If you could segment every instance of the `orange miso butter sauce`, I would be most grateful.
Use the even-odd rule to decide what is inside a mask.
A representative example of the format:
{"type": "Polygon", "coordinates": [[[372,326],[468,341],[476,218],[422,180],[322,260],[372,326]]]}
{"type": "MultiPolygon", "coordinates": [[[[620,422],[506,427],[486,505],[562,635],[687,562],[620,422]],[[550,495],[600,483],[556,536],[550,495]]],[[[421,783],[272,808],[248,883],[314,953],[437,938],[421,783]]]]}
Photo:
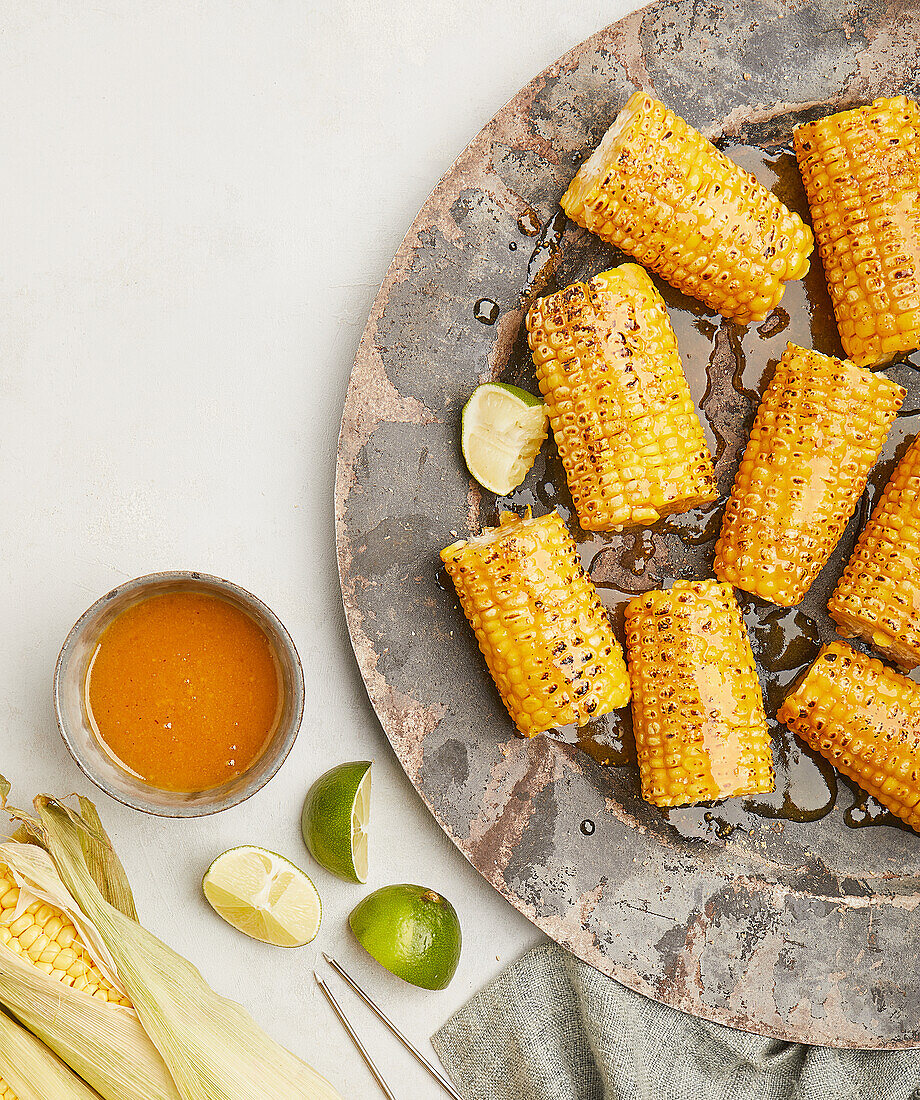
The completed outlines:
{"type": "Polygon", "coordinates": [[[219,596],[193,591],[176,591],[149,596],[119,613],[102,633],[89,664],[84,685],[84,698],[88,719],[103,747],[122,767],[154,787],[182,792],[212,789],[245,771],[262,753],[277,726],[282,698],[279,667],[271,642],[258,624],[245,612],[219,596]]]}

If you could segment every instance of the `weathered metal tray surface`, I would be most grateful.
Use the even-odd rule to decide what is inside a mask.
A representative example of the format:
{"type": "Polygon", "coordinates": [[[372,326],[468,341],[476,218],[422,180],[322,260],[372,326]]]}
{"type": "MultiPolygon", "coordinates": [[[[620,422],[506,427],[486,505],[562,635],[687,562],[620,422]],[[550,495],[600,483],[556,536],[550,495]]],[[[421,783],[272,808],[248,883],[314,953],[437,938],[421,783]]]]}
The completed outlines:
{"type": "MultiPolygon", "coordinates": [[[[336,492],[338,551],[345,606],[355,652],[375,709],[407,773],[445,831],[487,880],[552,938],[634,990],[708,1019],[790,1040],[850,1047],[920,1047],[920,841],[773,723],[779,790],[758,800],[663,812],[640,799],[626,713],[530,742],[516,738],[436,555],[441,547],[494,521],[500,507],[572,510],[557,456],[549,443],[520,491],[501,503],[470,484],[458,448],[459,410],[476,383],[495,377],[536,388],[521,328],[527,298],[611,266],[619,256],[563,219],[556,204],[577,167],[636,85],[654,92],[804,213],[804,199],[788,146],[794,122],[886,94],[916,94],[920,11],[914,5],[675,1],[655,4],[587,40],[534,80],[484,128],[432,193],[396,256],[374,306],[357,355],[343,418],[336,492]]],[[[840,355],[818,259],[806,281],[790,285],[781,306],[761,326],[740,330],[664,286],[691,385],[713,448],[721,492],[727,493],[765,381],[788,339],[840,355]]],[[[788,611],[742,598],[771,714],[790,682],[832,633],[824,603],[873,498],[920,422],[920,385],[909,362],[889,370],[910,392],[865,498],[837,553],[802,606],[788,611]]],[[[582,555],[619,629],[627,596],[675,578],[708,575],[724,498],[712,511],[673,517],[651,530],[580,540],[582,555]]]]}

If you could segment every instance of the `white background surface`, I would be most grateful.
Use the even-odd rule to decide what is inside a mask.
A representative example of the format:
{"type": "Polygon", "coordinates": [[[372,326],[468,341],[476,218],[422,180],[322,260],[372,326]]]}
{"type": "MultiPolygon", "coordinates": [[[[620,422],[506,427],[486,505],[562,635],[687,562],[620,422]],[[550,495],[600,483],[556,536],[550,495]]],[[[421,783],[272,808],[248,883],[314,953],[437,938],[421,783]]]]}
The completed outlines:
{"type": "MultiPolygon", "coordinates": [[[[565,50],[636,6],[624,0],[422,0],[307,3],[257,0],[0,0],[0,531],[0,765],[21,805],[38,792],[94,794],[130,874],[144,923],[196,963],[218,990],[243,1002],[264,1027],[326,1074],[348,1100],[381,1095],[311,980],[321,949],[340,957],[423,1049],[436,1026],[541,935],[475,873],[437,828],[404,776],[370,708],[347,640],[335,567],[332,499],[336,437],[352,358],[377,287],[416,210],[458,153],[510,96],[565,50]],[[147,817],[96,793],[73,765],[54,726],[49,696],[54,657],[71,624],[91,601],[127,577],[169,568],[199,569],[231,578],[269,602],[292,632],[306,667],[307,708],[300,738],[281,773],[250,802],[213,818],[178,822],[147,817]],[[298,834],[299,805],[310,782],[334,762],[374,759],[370,888],[410,880],[443,891],[457,907],[465,934],[462,962],[450,989],[438,994],[408,987],[378,967],[349,938],[345,918],[365,890],[343,884],[311,863],[298,834]],[[220,922],[200,895],[200,877],[215,854],[242,842],[275,848],[308,869],[324,899],[324,922],[316,943],[295,953],[256,944],[220,922]]],[[[354,998],[341,997],[400,1099],[442,1095],[354,998]]]]}

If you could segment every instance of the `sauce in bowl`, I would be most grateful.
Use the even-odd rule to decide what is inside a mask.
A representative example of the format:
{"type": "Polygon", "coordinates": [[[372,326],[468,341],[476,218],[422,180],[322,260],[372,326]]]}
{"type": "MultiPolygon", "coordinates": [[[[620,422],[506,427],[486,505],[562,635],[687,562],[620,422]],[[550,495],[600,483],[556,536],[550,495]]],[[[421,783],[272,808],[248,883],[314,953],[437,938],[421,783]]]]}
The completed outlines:
{"type": "Polygon", "coordinates": [[[219,596],[193,591],[174,591],[150,596],[124,609],[103,631],[92,655],[84,681],[84,704],[90,725],[106,752],[124,769],[154,787],[183,793],[213,789],[243,772],[257,760],[271,739],[280,718],[282,687],[279,666],[272,644],[262,628],[245,612],[219,596]]]}

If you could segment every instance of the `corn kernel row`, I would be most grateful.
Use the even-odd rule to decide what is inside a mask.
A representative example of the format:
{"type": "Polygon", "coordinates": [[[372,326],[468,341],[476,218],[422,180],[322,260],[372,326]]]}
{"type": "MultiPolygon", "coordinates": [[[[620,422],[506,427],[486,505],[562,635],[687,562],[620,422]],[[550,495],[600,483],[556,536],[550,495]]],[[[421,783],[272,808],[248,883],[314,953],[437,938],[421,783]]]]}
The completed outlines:
{"type": "Polygon", "coordinates": [[[913,828],[920,831],[920,686],[876,660],[853,650],[844,642],[833,642],[823,647],[803,681],[789,694],[778,711],[778,718],[839,770],[913,828]]]}
{"type": "Polygon", "coordinates": [[[717,495],[712,462],[683,370],[676,340],[664,302],[646,272],[635,264],[625,264],[537,301],[526,315],[529,343],[555,439],[581,526],[591,530],[613,530],[625,525],[650,524],[671,513],[685,511],[713,501],[717,495]]]}
{"type": "Polygon", "coordinates": [[[843,347],[850,360],[861,366],[878,366],[920,346],[920,110],[914,102],[900,95],[796,127],[794,143],[843,347]]]}
{"type": "Polygon", "coordinates": [[[571,723],[581,724],[625,705],[629,698],[629,682],[621,647],[613,635],[606,613],[594,587],[581,566],[574,542],[556,511],[536,519],[505,512],[499,526],[445,548],[441,555],[505,706],[521,733],[528,736],[571,723]]]}
{"type": "Polygon", "coordinates": [[[38,968],[64,984],[93,997],[131,1007],[130,1003],[108,980],[95,964],[83,945],[76,928],[68,916],[53,906],[41,901],[31,902],[18,917],[14,914],[20,899],[20,889],[8,868],[0,864],[0,942],[7,949],[28,960],[38,968]]]}
{"type": "Polygon", "coordinates": [[[920,663],[920,436],[908,448],[889,480],[866,526],[860,534],[853,552],[828,604],[829,612],[843,635],[860,637],[886,656],[909,669],[920,663]]]}
{"type": "Polygon", "coordinates": [[[750,174],[731,161],[685,121],[645,92],[638,91],[630,98],[592,155],[578,172],[560,203],[570,218],[628,254],[685,293],[741,324],[763,319],[780,301],[786,281],[799,279],[807,272],[814,241],[810,228],[750,174]]]}
{"type": "Polygon", "coordinates": [[[713,567],[716,577],[781,606],[798,604],[836,546],[858,502],[906,391],[886,378],[849,363],[789,344],[763,397],[725,511],[713,567]]]}
{"type": "Polygon", "coordinates": [[[652,591],[629,602],[626,612],[627,649],[633,694],[633,721],[643,798],[659,806],[669,807],[771,791],[774,784],[773,760],[760,686],[752,651],[731,586],[710,580],[695,582],[677,581],[669,591],[652,591]]]}

